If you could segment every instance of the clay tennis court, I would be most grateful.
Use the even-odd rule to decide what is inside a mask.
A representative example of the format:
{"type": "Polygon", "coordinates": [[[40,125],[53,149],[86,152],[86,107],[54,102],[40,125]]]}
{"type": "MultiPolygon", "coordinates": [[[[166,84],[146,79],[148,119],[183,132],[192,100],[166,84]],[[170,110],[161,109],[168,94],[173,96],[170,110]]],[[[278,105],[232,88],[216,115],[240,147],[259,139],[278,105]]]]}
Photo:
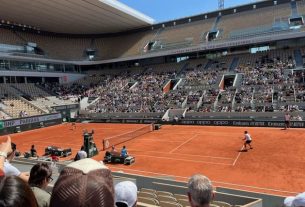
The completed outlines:
{"type": "MultiPolygon", "coordinates": [[[[132,166],[116,165],[107,165],[114,171],[123,171],[127,173],[161,177],[169,177],[178,180],[186,181],[188,177],[195,173],[203,173],[213,181],[214,185],[219,186],[278,195],[293,195],[304,190],[305,186],[305,158],[304,154],[305,148],[305,129],[297,129],[282,130],[278,128],[253,128],[231,127],[185,126],[164,125],[161,130],[151,132],[117,146],[118,151],[123,145],[127,145],[128,153],[136,157],[136,161],[132,166]],[[245,130],[249,131],[253,138],[253,149],[246,152],[239,152],[243,144],[242,138],[245,130]]],[[[72,160],[84,141],[82,134],[84,129],[90,130],[94,129],[94,139],[98,148],[102,149],[102,138],[123,134],[140,128],[145,125],[123,124],[93,124],[77,124],[76,130],[71,130],[71,124],[65,124],[11,135],[12,139],[17,145],[17,149],[23,152],[28,151],[33,143],[39,155],[43,155],[45,146],[54,145],[64,148],[71,147],[73,154],[67,158],[72,160]]],[[[99,160],[103,160],[104,152],[93,158],[99,160]]]]}

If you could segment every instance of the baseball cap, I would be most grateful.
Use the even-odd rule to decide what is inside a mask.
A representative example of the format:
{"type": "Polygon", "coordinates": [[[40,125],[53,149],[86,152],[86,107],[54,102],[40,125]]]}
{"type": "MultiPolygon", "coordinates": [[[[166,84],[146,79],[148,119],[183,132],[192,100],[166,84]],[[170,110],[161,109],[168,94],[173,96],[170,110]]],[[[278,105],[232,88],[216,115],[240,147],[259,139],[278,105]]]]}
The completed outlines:
{"type": "Polygon", "coordinates": [[[284,205],[287,207],[305,207],[305,192],[301,193],[294,197],[293,196],[287,197],[284,201],[284,205]]]}
{"type": "Polygon", "coordinates": [[[122,181],[124,182],[119,182],[119,183],[115,185],[115,203],[123,203],[127,205],[129,207],[133,207],[137,200],[137,187],[133,182],[129,181],[122,181]]]}
{"type": "Polygon", "coordinates": [[[70,164],[62,170],[58,179],[54,186],[52,193],[50,204],[50,207],[65,206],[84,206],[93,207],[95,206],[112,207],[114,206],[114,198],[113,179],[110,170],[102,163],[95,160],[89,158],[85,158],[70,164]]]}

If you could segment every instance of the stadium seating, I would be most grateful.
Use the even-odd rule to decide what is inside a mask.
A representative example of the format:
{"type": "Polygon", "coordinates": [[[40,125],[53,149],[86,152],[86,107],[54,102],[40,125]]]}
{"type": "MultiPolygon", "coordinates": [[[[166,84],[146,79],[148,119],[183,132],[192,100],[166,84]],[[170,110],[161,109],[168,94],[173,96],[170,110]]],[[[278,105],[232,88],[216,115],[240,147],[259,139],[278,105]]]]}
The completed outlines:
{"type": "Polygon", "coordinates": [[[160,41],[163,46],[163,48],[172,43],[181,43],[190,42],[192,46],[193,45],[199,44],[200,42],[205,40],[205,34],[211,29],[213,24],[215,20],[214,18],[210,18],[212,19],[208,19],[194,22],[188,23],[182,25],[172,26],[167,27],[161,30],[154,40],[156,41],[160,41]]]}
{"type": "Polygon", "coordinates": [[[290,4],[282,4],[258,9],[254,9],[251,11],[247,11],[230,15],[223,16],[220,21],[217,28],[221,30],[220,39],[226,39],[231,37],[229,33],[238,30],[238,33],[242,33],[246,28],[250,28],[254,30],[256,28],[264,26],[268,26],[271,31],[272,27],[275,20],[283,18],[286,18],[286,23],[291,13],[290,4]]]}

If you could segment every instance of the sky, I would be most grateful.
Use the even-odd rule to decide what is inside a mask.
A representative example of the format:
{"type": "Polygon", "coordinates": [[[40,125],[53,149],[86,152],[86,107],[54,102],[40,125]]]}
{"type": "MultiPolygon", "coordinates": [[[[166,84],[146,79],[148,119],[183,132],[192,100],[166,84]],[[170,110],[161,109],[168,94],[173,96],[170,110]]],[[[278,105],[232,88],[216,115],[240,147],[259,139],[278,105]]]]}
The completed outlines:
{"type": "MultiPolygon", "coordinates": [[[[175,19],[185,17],[192,16],[197,14],[201,14],[206,12],[213,11],[217,10],[218,6],[218,0],[119,0],[120,2],[125,4],[130,7],[139,11],[148,16],[152,18],[158,23],[175,19]]],[[[233,6],[255,2],[255,0],[225,0],[225,9],[233,6]]]]}

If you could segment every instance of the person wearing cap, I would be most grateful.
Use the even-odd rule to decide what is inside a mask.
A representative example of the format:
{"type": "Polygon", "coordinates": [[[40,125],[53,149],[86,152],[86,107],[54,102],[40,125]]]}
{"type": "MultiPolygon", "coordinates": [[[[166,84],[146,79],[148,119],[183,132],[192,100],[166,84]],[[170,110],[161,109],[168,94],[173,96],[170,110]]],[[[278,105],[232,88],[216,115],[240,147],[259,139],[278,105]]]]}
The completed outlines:
{"type": "Polygon", "coordinates": [[[113,180],[111,172],[103,163],[97,161],[90,158],[85,158],[72,163],[68,165],[61,171],[60,175],[53,188],[50,203],[50,207],[69,206],[75,206],[98,207],[114,207],[114,193],[113,180]]]}
{"type": "Polygon", "coordinates": [[[301,193],[296,196],[292,196],[288,197],[284,200],[284,203],[285,207],[305,207],[305,192],[301,193]]]}
{"type": "Polygon", "coordinates": [[[17,176],[19,177],[26,182],[28,182],[29,178],[29,172],[20,172],[17,168],[10,164],[10,160],[11,161],[14,159],[16,150],[16,144],[12,143],[11,142],[11,147],[10,152],[7,153],[7,157],[4,163],[4,174],[7,176],[17,176]]]}
{"type": "Polygon", "coordinates": [[[195,174],[189,179],[188,184],[188,190],[187,194],[189,202],[191,207],[209,207],[210,204],[213,200],[215,195],[213,191],[213,187],[211,182],[206,176],[199,174],[195,174]]]}
{"type": "Polygon", "coordinates": [[[137,187],[133,182],[129,181],[122,181],[124,182],[119,182],[119,183],[115,185],[115,206],[118,207],[135,207],[137,203],[137,187]]]}

